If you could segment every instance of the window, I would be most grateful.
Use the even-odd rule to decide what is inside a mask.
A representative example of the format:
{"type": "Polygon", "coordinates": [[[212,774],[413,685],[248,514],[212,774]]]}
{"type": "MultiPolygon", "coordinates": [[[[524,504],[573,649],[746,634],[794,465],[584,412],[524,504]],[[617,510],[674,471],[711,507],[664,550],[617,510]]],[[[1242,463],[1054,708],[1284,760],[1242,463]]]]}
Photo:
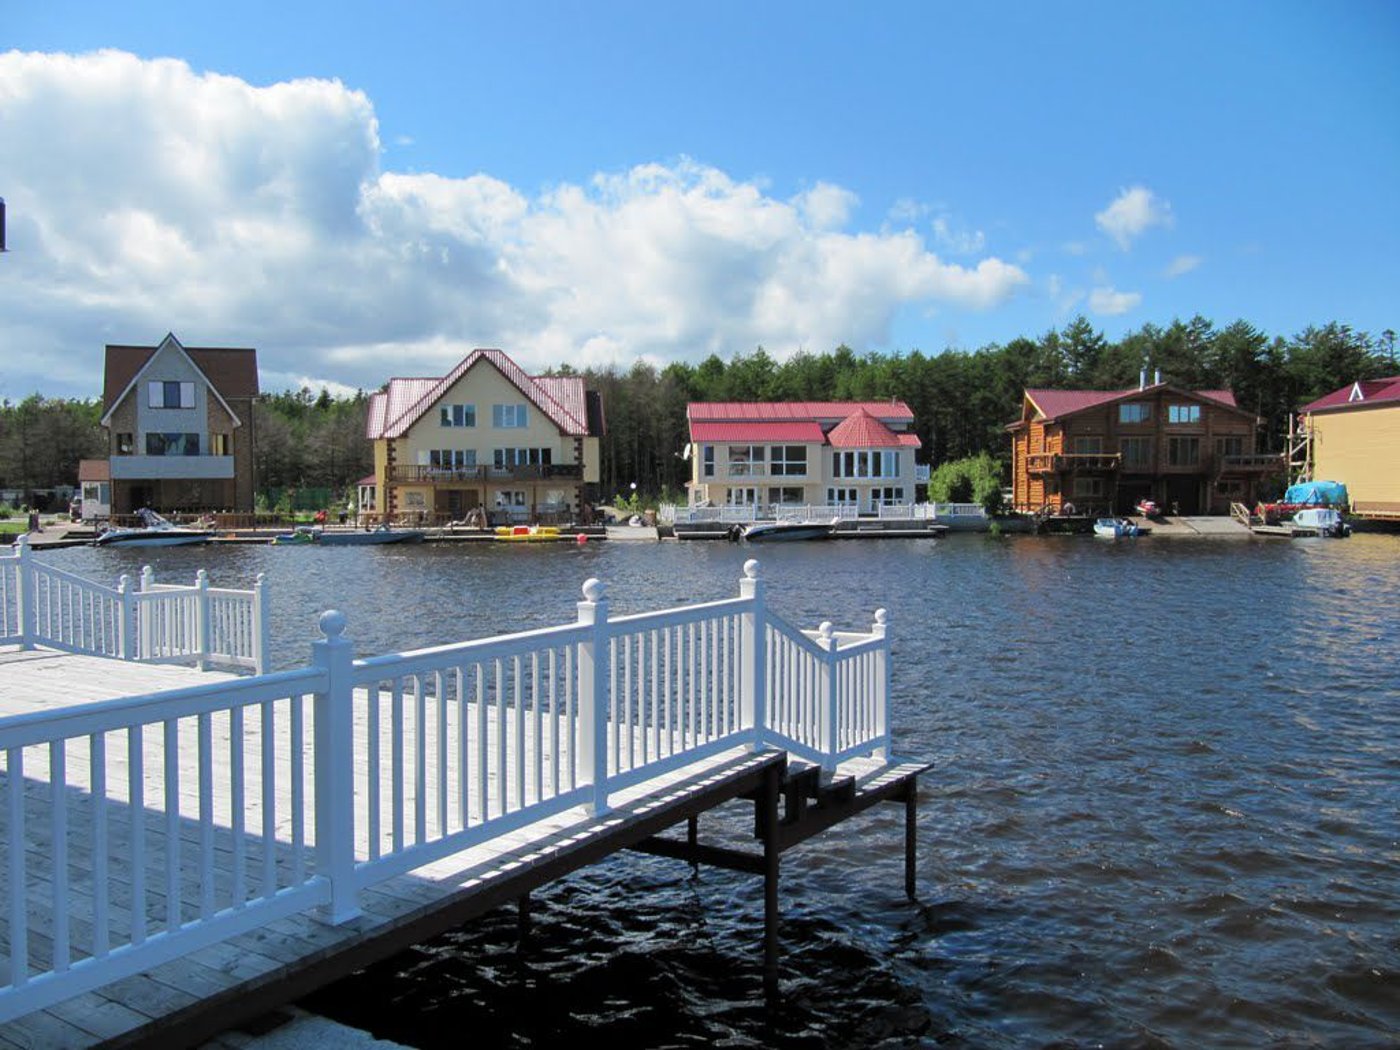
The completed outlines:
{"type": "Polygon", "coordinates": [[[116,436],[116,451],[118,455],[129,455],[134,454],[135,445],[133,433],[118,433],[116,436]]]}
{"type": "Polygon", "coordinates": [[[495,404],[493,408],[493,426],[498,429],[519,428],[524,428],[528,425],[526,404],[495,404]]]}
{"type": "Polygon", "coordinates": [[[827,500],[829,504],[838,505],[859,504],[859,490],[854,488],[835,487],[827,489],[827,500]]]}
{"type": "Polygon", "coordinates": [[[707,445],[702,446],[702,476],[707,477],[713,477],[715,473],[715,452],[714,445],[707,445]]]}
{"type": "Polygon", "coordinates": [[[1151,438],[1141,437],[1120,438],[1120,450],[1125,468],[1146,468],[1151,466],[1153,457],[1153,443],[1151,438]]]}
{"type": "Polygon", "coordinates": [[[1245,483],[1243,479],[1218,480],[1215,487],[1217,493],[1221,496],[1236,499],[1243,499],[1245,495],[1245,483]]]}
{"type": "Polygon", "coordinates": [[[1168,461],[1170,466],[1194,466],[1199,462],[1200,448],[1200,439],[1196,437],[1170,437],[1168,448],[1168,461]]]}
{"type": "Polygon", "coordinates": [[[729,475],[738,477],[763,475],[767,449],[761,445],[729,445],[728,449],[727,464],[729,475]]]}
{"type": "Polygon", "coordinates": [[[552,449],[547,447],[538,448],[498,448],[493,450],[493,468],[500,470],[529,466],[548,466],[552,464],[552,449]]]}
{"type": "Polygon", "coordinates": [[[152,408],[183,408],[187,409],[195,407],[194,383],[190,382],[156,380],[148,382],[148,406],[152,408]]]}
{"type": "Polygon", "coordinates": [[[1151,418],[1151,404],[1147,402],[1128,402],[1119,405],[1119,422],[1126,424],[1137,424],[1149,422],[1151,418]]]}
{"type": "Polygon", "coordinates": [[[146,454],[153,456],[199,456],[199,435],[195,433],[146,433],[146,454]]]}
{"type": "Polygon", "coordinates": [[[209,452],[212,455],[223,456],[231,455],[231,437],[227,434],[211,434],[209,437],[209,452]]]}
{"type": "Polygon", "coordinates": [[[450,404],[440,406],[440,425],[444,427],[475,427],[476,423],[475,408],[474,404],[450,404]]]}
{"type": "Polygon", "coordinates": [[[872,489],[872,500],[873,504],[898,505],[904,503],[904,487],[888,487],[872,489]]]}
{"type": "Polygon", "coordinates": [[[807,472],[807,448],[802,445],[795,445],[783,446],[772,447],[771,454],[771,466],[770,473],[775,476],[805,476],[807,472]]]}
{"type": "Polygon", "coordinates": [[[1074,481],[1073,494],[1074,498],[1102,498],[1104,494],[1104,479],[1100,477],[1086,477],[1076,476],[1074,481]]]}
{"type": "Polygon", "coordinates": [[[1221,457],[1232,456],[1240,456],[1244,454],[1244,438],[1239,435],[1216,437],[1215,446],[1216,455],[1221,457]]]}
{"type": "Polygon", "coordinates": [[[899,477],[900,453],[895,450],[876,450],[874,451],[840,451],[833,454],[833,476],[839,478],[879,478],[884,477],[895,478],[899,477]]]}
{"type": "Polygon", "coordinates": [[[477,465],[475,449],[435,449],[429,451],[429,465],[434,468],[449,470],[455,470],[473,468],[477,465]]]}
{"type": "Polygon", "coordinates": [[[758,504],[759,499],[759,489],[750,487],[735,487],[727,490],[725,504],[731,506],[746,506],[758,504]]]}
{"type": "Polygon", "coordinates": [[[407,490],[404,494],[405,507],[411,509],[423,510],[427,507],[426,494],[421,490],[407,490]]]}
{"type": "Polygon", "coordinates": [[[526,506],[526,493],[522,490],[502,490],[495,495],[495,507],[500,508],[522,508],[526,506]]]}
{"type": "Polygon", "coordinates": [[[1073,438],[1072,450],[1074,454],[1103,454],[1103,437],[1096,435],[1092,436],[1078,436],[1073,438]]]}
{"type": "Polygon", "coordinates": [[[1199,424],[1201,420],[1201,406],[1197,405],[1177,404],[1170,404],[1168,408],[1168,423],[1173,424],[1199,424]]]}
{"type": "Polygon", "coordinates": [[[768,502],[774,504],[799,504],[803,502],[803,489],[799,487],[768,488],[768,502]]]}

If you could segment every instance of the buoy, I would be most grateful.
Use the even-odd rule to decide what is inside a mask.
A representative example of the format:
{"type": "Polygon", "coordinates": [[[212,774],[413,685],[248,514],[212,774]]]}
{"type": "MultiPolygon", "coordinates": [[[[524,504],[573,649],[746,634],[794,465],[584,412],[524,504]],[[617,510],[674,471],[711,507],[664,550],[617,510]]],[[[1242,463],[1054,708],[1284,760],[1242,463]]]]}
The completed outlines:
{"type": "Polygon", "coordinates": [[[586,544],[587,540],[587,535],[583,533],[578,533],[576,536],[576,542],[578,545],[582,545],[586,544]]]}

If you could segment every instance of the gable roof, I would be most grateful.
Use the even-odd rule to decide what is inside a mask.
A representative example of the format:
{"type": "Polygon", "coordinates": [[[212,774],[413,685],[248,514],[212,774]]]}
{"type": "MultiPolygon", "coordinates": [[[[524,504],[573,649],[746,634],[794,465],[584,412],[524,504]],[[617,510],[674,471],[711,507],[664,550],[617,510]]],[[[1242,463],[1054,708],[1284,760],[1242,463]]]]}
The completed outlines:
{"type": "Polygon", "coordinates": [[[901,400],[884,401],[857,401],[735,402],[692,402],[687,405],[687,419],[693,423],[700,420],[717,421],[769,421],[794,420],[839,421],[862,409],[877,419],[886,422],[913,422],[913,411],[901,400]]]}
{"type": "Polygon", "coordinates": [[[895,433],[864,409],[860,408],[847,417],[827,434],[827,441],[833,447],[842,448],[920,447],[921,443],[916,435],[895,433]]]}
{"type": "Polygon", "coordinates": [[[1336,409],[1358,408],[1381,403],[1400,401],[1400,375],[1372,380],[1360,380],[1332,392],[1304,406],[1300,411],[1306,413],[1336,409]]]}
{"type": "Polygon", "coordinates": [[[1190,391],[1168,383],[1160,383],[1141,388],[1132,388],[1108,391],[1029,388],[1025,390],[1025,398],[1034,406],[1044,421],[1051,421],[1123,400],[1161,393],[1170,393],[1212,402],[1245,415],[1252,415],[1239,408],[1231,390],[1208,390],[1190,391]]]}
{"type": "Polygon", "coordinates": [[[503,352],[497,349],[475,349],[445,376],[440,378],[392,378],[385,390],[371,396],[365,433],[369,439],[401,437],[445,395],[455,383],[480,362],[489,363],[532,404],[541,411],[566,435],[585,436],[589,433],[587,399],[582,377],[530,377],[503,352]]]}
{"type": "Polygon", "coordinates": [[[106,425],[114,409],[135,387],[146,368],[161,349],[171,345],[185,356],[205,380],[236,425],[241,425],[238,415],[229,406],[227,398],[253,398],[259,394],[256,352],[255,348],[208,348],[184,347],[172,333],[168,333],[158,346],[111,344],[105,346],[103,413],[101,424],[106,425]]]}

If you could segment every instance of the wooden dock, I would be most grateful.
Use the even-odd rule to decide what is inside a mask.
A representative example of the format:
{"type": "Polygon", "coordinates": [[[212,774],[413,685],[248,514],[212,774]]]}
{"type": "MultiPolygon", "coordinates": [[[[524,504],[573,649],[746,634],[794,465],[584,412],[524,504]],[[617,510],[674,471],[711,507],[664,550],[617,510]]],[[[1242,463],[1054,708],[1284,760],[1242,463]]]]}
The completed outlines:
{"type": "Polygon", "coordinates": [[[883,801],[905,806],[905,889],[913,895],[915,806],[922,764],[889,759],[884,612],[869,633],[796,632],[764,609],[756,562],[747,564],[739,599],[610,619],[601,583],[587,582],[577,624],[354,661],[340,614],[325,613],[310,667],[246,677],[32,648],[0,648],[0,843],[0,1012],[0,1046],[194,1045],[365,966],[627,848],[753,873],[764,878],[764,986],[778,989],[778,873],[782,852],[883,801]],[[753,807],[753,845],[701,839],[700,817],[739,800],[753,807]]]}

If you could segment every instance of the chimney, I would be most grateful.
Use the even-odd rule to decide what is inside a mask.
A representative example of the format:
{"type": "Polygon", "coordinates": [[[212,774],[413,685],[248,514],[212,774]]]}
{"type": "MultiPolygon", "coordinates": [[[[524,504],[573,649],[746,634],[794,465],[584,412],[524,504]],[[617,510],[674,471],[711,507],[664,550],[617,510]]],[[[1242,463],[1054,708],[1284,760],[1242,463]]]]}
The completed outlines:
{"type": "Polygon", "coordinates": [[[1145,365],[1140,371],[1140,379],[1139,390],[1145,390],[1147,383],[1147,375],[1148,373],[1145,365]]]}
{"type": "Polygon", "coordinates": [[[1156,369],[1154,372],[1154,385],[1160,385],[1162,382],[1162,377],[1160,369],[1156,369]]]}

